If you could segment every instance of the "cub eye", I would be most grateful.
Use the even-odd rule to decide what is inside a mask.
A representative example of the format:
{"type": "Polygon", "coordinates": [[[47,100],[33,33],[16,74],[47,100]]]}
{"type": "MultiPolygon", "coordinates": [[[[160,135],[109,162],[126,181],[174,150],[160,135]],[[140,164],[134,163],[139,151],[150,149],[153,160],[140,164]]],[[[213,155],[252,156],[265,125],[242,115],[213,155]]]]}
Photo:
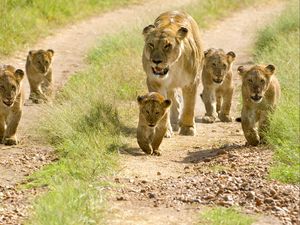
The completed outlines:
{"type": "Polygon", "coordinates": [[[215,67],[217,66],[216,63],[212,63],[212,66],[215,67]]]}
{"type": "Polygon", "coordinates": [[[146,111],[146,112],[149,116],[150,112],[147,110],[146,111]]]}
{"type": "Polygon", "coordinates": [[[153,47],[155,46],[151,43],[148,43],[148,47],[151,49],[155,48],[153,47]]]}
{"type": "Polygon", "coordinates": [[[254,82],[250,79],[247,81],[250,83],[254,82]]]}
{"type": "Polygon", "coordinates": [[[2,85],[1,84],[0,89],[4,89],[6,88],[2,85]]]}
{"type": "Polygon", "coordinates": [[[223,64],[223,68],[226,68],[228,66],[225,64],[223,64]]]}
{"type": "Polygon", "coordinates": [[[265,83],[265,80],[261,79],[261,83],[265,83]]]}
{"type": "Polygon", "coordinates": [[[160,114],[158,113],[160,112],[156,112],[156,115],[160,114]]]}
{"type": "Polygon", "coordinates": [[[15,91],[16,91],[16,87],[14,86],[12,86],[12,90],[15,91]]]}
{"type": "Polygon", "coordinates": [[[168,50],[169,48],[170,50],[172,46],[173,45],[169,43],[165,45],[164,48],[164,49],[168,50]]]}

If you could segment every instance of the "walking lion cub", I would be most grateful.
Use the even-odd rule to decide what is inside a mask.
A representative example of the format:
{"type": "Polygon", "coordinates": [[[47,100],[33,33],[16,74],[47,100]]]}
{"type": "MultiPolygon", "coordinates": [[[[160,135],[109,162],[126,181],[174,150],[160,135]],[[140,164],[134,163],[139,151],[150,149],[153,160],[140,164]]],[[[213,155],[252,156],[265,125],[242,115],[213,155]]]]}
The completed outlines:
{"type": "Polygon", "coordinates": [[[152,92],[142,96],[138,96],[137,100],[139,105],[139,109],[140,109],[138,126],[137,131],[137,141],[140,147],[146,154],[155,155],[160,155],[159,147],[166,132],[168,127],[168,120],[169,108],[171,105],[171,100],[165,98],[157,92],[152,92]]]}
{"type": "Polygon", "coordinates": [[[280,95],[280,86],[278,81],[274,74],[275,72],[275,67],[272,65],[265,66],[261,65],[256,65],[248,69],[242,66],[238,67],[238,71],[242,78],[242,94],[243,104],[241,118],[242,128],[248,145],[257,145],[264,142],[264,132],[267,130],[269,122],[269,114],[274,111],[278,102],[280,95]],[[258,128],[256,125],[258,122],[258,128]]]}
{"type": "Polygon", "coordinates": [[[22,108],[24,101],[24,95],[22,86],[22,82],[24,75],[23,70],[17,69],[17,70],[12,66],[6,65],[1,67],[0,68],[0,96],[1,100],[0,107],[0,143],[7,145],[16,145],[18,142],[16,137],[16,133],[18,126],[22,113],[22,108]]]}

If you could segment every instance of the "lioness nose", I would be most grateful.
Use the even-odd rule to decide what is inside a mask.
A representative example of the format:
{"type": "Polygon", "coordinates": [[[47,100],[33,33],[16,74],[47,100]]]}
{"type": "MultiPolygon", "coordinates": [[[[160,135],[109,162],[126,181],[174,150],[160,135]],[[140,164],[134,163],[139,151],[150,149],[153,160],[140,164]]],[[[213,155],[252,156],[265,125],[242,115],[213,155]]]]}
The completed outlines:
{"type": "Polygon", "coordinates": [[[158,60],[154,59],[153,60],[152,59],[153,63],[158,64],[162,62],[162,60],[158,60]]]}

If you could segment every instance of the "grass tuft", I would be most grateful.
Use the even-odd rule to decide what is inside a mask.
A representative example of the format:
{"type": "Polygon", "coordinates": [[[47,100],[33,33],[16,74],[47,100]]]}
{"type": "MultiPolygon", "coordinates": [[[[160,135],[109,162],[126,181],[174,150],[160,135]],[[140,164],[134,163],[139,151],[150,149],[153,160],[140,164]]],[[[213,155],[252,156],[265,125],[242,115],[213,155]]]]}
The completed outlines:
{"type": "Polygon", "coordinates": [[[272,115],[270,128],[267,134],[267,140],[275,149],[275,163],[270,172],[271,178],[277,179],[283,182],[290,183],[300,183],[300,164],[299,115],[299,98],[300,94],[299,89],[299,22],[299,2],[294,0],[288,4],[287,8],[278,19],[270,26],[260,32],[255,48],[256,61],[259,63],[271,63],[275,65],[277,70],[276,75],[280,82],[282,94],[280,102],[276,112],[272,115]]]}
{"type": "Polygon", "coordinates": [[[248,225],[252,224],[255,220],[254,218],[248,215],[240,213],[239,211],[233,208],[215,207],[216,208],[211,208],[206,210],[202,213],[201,214],[200,224],[222,225],[248,225]]]}

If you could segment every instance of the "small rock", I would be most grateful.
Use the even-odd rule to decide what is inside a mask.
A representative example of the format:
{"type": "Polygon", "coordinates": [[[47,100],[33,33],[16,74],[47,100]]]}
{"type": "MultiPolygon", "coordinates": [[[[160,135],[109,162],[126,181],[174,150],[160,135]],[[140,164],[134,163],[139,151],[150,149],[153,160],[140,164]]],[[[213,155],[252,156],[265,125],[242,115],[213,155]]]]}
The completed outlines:
{"type": "Polygon", "coordinates": [[[157,175],[161,175],[161,172],[157,172],[157,175]]]}
{"type": "Polygon", "coordinates": [[[148,197],[151,198],[155,198],[157,196],[153,193],[148,193],[148,197]]]}
{"type": "Polygon", "coordinates": [[[247,192],[247,198],[250,199],[254,199],[255,197],[255,192],[254,191],[251,191],[247,192]]]}
{"type": "Polygon", "coordinates": [[[122,196],[120,196],[116,198],[118,202],[119,201],[122,201],[127,200],[122,196]]]}

